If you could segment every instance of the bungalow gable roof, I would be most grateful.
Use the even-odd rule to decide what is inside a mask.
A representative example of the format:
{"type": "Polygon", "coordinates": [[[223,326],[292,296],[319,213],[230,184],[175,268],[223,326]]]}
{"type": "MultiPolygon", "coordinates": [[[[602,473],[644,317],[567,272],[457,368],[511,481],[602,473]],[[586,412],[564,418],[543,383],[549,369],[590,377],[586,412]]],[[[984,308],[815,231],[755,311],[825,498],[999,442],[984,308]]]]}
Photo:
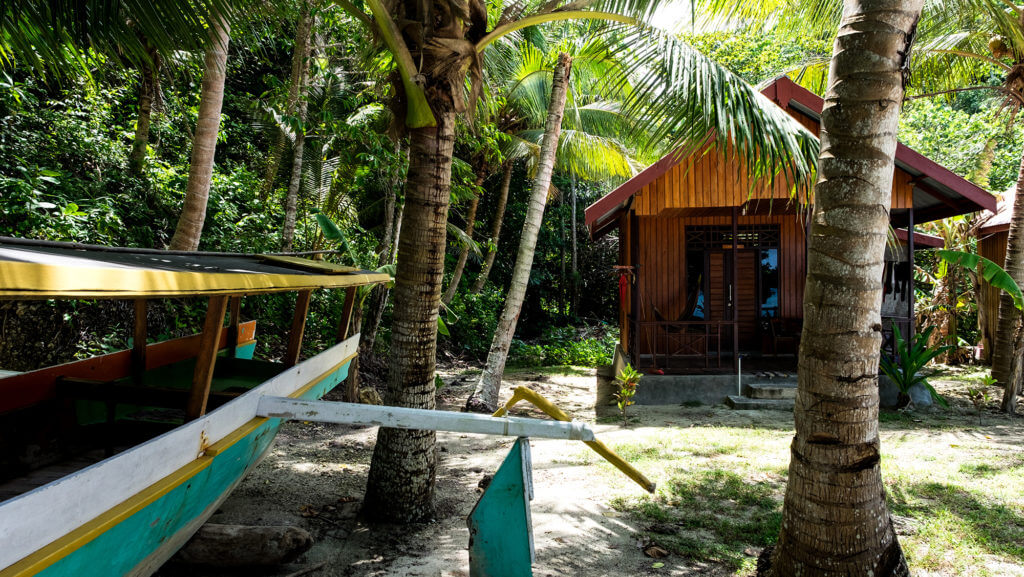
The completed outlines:
{"type": "MultiPolygon", "coordinates": [[[[909,175],[914,185],[913,194],[914,220],[919,223],[982,210],[995,211],[997,201],[993,195],[899,142],[896,153],[896,167],[909,175]]],[[[591,205],[585,210],[585,222],[594,238],[599,237],[618,226],[618,216],[627,209],[633,196],[647,185],[655,181],[687,158],[673,151],[591,205]]],[[[819,123],[824,100],[797,84],[784,75],[765,85],[762,93],[782,108],[799,112],[819,123]]]]}

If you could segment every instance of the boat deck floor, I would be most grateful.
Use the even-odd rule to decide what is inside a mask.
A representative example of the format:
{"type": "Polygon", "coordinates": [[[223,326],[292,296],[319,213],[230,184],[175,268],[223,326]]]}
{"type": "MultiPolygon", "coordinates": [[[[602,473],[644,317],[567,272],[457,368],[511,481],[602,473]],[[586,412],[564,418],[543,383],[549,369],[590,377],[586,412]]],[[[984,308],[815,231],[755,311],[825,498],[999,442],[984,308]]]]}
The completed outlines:
{"type": "MultiPolygon", "coordinates": [[[[101,461],[105,459],[105,451],[101,449],[96,449],[69,459],[37,469],[23,476],[15,478],[0,484],[0,502],[10,499],[60,479],[101,461]]],[[[131,448],[126,446],[114,450],[118,452],[131,448]]]]}

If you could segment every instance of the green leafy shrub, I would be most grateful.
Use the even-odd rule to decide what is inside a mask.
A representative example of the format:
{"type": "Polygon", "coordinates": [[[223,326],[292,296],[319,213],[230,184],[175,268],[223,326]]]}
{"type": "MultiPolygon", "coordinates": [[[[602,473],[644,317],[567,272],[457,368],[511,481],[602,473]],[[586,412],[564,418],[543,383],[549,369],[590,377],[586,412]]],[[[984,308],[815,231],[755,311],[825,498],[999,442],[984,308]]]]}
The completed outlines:
{"type": "Polygon", "coordinates": [[[510,364],[518,366],[544,366],[567,365],[594,367],[611,364],[618,337],[617,331],[604,325],[589,327],[559,327],[550,329],[539,339],[528,343],[520,340],[514,340],[510,352],[510,364]]]}
{"type": "Polygon", "coordinates": [[[633,398],[635,395],[638,384],[642,376],[642,374],[627,363],[615,378],[619,386],[619,390],[614,395],[623,420],[623,426],[628,426],[627,412],[628,406],[634,404],[633,398]]]}
{"type": "Polygon", "coordinates": [[[931,348],[927,345],[930,336],[935,327],[928,327],[915,338],[910,341],[905,340],[898,327],[893,325],[893,334],[895,342],[895,357],[885,354],[880,360],[880,368],[896,385],[900,393],[897,403],[898,407],[906,407],[912,405],[910,390],[914,385],[921,385],[928,390],[934,400],[942,406],[948,408],[948,403],[932,386],[928,381],[927,376],[920,372],[931,360],[950,349],[949,344],[931,348]]]}
{"type": "Polygon", "coordinates": [[[448,345],[460,352],[479,359],[484,358],[488,353],[493,335],[504,304],[504,295],[500,289],[489,284],[478,294],[458,293],[449,306],[444,318],[450,337],[448,345]]]}

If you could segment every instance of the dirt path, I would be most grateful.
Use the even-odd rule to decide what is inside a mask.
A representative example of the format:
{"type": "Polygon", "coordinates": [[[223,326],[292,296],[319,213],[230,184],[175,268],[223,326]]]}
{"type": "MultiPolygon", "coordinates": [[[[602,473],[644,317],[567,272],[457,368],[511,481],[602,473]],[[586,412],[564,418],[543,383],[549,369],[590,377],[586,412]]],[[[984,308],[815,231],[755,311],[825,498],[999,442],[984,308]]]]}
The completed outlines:
{"type": "MultiPolygon", "coordinates": [[[[468,577],[468,531],[464,519],[479,497],[478,484],[484,475],[495,472],[513,439],[445,433],[438,433],[439,458],[435,520],[411,526],[368,526],[357,518],[377,429],[292,422],[283,428],[270,454],[213,517],[212,522],[274,525],[291,524],[307,528],[315,538],[315,546],[294,564],[255,574],[252,570],[237,574],[281,577],[322,562],[327,564],[309,574],[315,577],[404,575],[414,577],[468,577]]],[[[536,557],[534,576],[688,575],[733,575],[734,568],[673,555],[661,561],[645,556],[636,544],[650,523],[612,509],[609,504],[615,498],[635,499],[645,493],[639,487],[600,463],[579,443],[536,439],[532,443],[535,494],[532,509],[536,557]]],[[[524,384],[551,398],[569,414],[592,425],[605,443],[635,443],[656,445],[666,426],[675,429],[704,426],[767,429],[785,445],[792,427],[792,413],[777,411],[736,412],[720,407],[638,407],[636,423],[624,430],[613,417],[598,417],[594,404],[596,382],[593,370],[567,375],[527,370],[508,374],[505,398],[514,385],[524,384]]],[[[985,432],[915,430],[913,419],[898,431],[883,432],[883,442],[898,443],[902,436],[917,435],[946,446],[977,440],[1006,444],[1008,450],[1021,451],[1021,424],[992,422],[985,432]]],[[[451,383],[438,393],[439,408],[457,411],[472,389],[473,376],[444,375],[451,383]]],[[[226,572],[167,566],[160,575],[221,576],[226,572]]],[[[972,418],[968,409],[949,413],[952,424],[972,418]]],[[[543,416],[525,408],[513,413],[522,416],[543,416]]],[[[780,443],[778,458],[784,471],[785,453],[780,443]]]]}

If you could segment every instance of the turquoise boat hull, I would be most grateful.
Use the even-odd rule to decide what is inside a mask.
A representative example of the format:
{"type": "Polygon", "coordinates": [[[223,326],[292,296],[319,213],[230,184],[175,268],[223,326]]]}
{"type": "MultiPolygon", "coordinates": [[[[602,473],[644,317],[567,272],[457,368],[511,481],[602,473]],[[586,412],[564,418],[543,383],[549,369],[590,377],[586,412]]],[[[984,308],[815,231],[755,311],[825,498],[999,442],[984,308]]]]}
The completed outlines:
{"type": "MultiPolygon", "coordinates": [[[[282,423],[281,419],[271,418],[212,458],[212,462],[193,476],[156,500],[36,574],[49,577],[148,575],[156,570],[187,541],[268,451],[282,423]]],[[[317,400],[346,379],[351,362],[344,364],[298,398],[317,400]]]]}

